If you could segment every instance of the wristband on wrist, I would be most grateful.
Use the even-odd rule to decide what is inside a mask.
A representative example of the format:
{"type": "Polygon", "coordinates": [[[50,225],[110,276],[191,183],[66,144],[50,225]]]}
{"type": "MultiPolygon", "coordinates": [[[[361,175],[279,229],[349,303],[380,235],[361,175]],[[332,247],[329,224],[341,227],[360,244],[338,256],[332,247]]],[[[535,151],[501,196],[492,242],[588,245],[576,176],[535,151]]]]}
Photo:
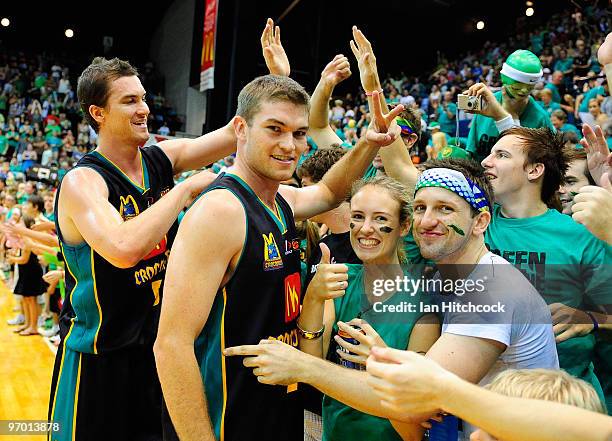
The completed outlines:
{"type": "Polygon", "coordinates": [[[301,328],[298,322],[296,322],[297,330],[299,335],[303,338],[307,340],[314,340],[320,338],[323,334],[325,329],[325,325],[323,325],[321,329],[317,331],[308,331],[301,328]]]}
{"type": "MultiPolygon", "coordinates": [[[[370,92],[365,91],[365,95],[368,96],[372,96],[374,91],[370,92]]],[[[383,89],[378,90],[377,92],[381,94],[383,93],[383,89]]]]}
{"type": "Polygon", "coordinates": [[[496,127],[497,128],[499,133],[500,133],[506,130],[520,125],[513,119],[511,115],[509,115],[504,118],[498,121],[495,121],[496,127]]]}
{"type": "Polygon", "coordinates": [[[592,313],[588,311],[584,311],[590,318],[592,320],[593,324],[593,328],[592,332],[594,332],[598,330],[599,329],[599,325],[596,319],[592,313]]]}

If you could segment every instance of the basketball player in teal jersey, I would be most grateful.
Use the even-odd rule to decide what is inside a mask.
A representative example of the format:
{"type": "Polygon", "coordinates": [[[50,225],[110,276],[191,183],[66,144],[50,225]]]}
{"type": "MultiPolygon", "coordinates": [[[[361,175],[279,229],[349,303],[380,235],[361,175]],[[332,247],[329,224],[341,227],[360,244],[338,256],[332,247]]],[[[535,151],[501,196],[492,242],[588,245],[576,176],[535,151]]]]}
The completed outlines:
{"type": "MultiPolygon", "coordinates": [[[[377,109],[378,118],[364,138],[324,175],[319,183],[302,189],[278,185],[293,176],[299,156],[305,151],[308,126],[309,96],[300,85],[287,77],[268,75],[254,79],[240,92],[234,128],[238,141],[236,164],[217,179],[184,216],[169,263],[164,303],[155,350],[156,362],[169,415],[177,433],[169,426],[167,439],[207,441],[215,439],[234,441],[247,439],[289,441],[303,439],[303,406],[289,390],[260,384],[238,358],[223,358],[222,350],[228,346],[256,344],[262,339],[275,338],[297,347],[301,338],[316,338],[323,330],[301,330],[296,323],[300,310],[301,291],[298,241],[293,219],[305,219],[336,207],[345,197],[353,181],[361,177],[381,146],[390,144],[401,133],[394,119],[404,107],[399,106],[385,116],[377,109]]],[[[341,274],[336,281],[338,291],[346,288],[346,274],[341,274]]]]}
{"type": "Polygon", "coordinates": [[[58,191],[55,210],[56,225],[66,266],[67,294],[61,316],[62,343],[58,351],[53,376],[49,418],[59,429],[49,433],[51,441],[144,440],[161,440],[161,391],[156,373],[152,349],[156,334],[163,280],[169,252],[177,229],[176,219],[186,204],[214,179],[203,172],[174,186],[173,174],[200,168],[231,153],[235,146],[234,132],[230,125],[196,139],[179,139],[164,141],[155,146],[141,148],[149,138],[147,123],[149,112],[145,99],[145,91],[134,68],[124,61],[97,58],[83,72],[78,82],[78,97],[87,120],[99,135],[97,148],[79,161],[75,168],[66,174],[58,191]]]}

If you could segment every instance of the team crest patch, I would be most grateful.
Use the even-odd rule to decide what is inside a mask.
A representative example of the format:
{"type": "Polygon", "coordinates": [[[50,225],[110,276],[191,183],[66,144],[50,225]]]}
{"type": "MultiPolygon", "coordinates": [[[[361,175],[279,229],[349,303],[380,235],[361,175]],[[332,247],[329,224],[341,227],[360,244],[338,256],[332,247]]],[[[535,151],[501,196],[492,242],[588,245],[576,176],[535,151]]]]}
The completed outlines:
{"type": "Polygon", "coordinates": [[[121,203],[119,212],[124,221],[133,218],[139,214],[139,209],[137,204],[131,194],[126,196],[120,196],[120,203],[121,203]]]}
{"type": "Polygon", "coordinates": [[[272,232],[267,235],[263,234],[262,236],[264,241],[264,271],[267,271],[279,269],[283,267],[282,259],[277,245],[272,232]]]}

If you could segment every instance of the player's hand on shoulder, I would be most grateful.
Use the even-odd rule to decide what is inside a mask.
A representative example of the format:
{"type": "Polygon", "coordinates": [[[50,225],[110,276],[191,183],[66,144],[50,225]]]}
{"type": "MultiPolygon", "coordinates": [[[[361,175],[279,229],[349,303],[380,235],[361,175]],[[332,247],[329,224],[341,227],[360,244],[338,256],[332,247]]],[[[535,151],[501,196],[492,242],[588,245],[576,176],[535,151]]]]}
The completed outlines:
{"type": "Polygon", "coordinates": [[[186,205],[187,207],[191,205],[196,198],[201,194],[203,190],[207,188],[217,177],[217,175],[211,172],[207,171],[201,171],[196,174],[191,176],[181,183],[180,185],[185,185],[188,193],[188,197],[186,205]]]}

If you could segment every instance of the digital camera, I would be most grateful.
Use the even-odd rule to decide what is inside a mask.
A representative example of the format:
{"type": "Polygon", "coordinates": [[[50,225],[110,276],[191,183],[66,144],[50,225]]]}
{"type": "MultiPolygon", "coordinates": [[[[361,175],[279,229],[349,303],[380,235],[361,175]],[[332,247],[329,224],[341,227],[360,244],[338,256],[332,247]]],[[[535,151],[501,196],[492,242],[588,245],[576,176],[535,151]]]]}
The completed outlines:
{"type": "Polygon", "coordinates": [[[487,104],[483,97],[467,95],[465,94],[459,94],[457,104],[459,109],[464,110],[469,112],[480,111],[484,110],[487,106],[487,104]]]}

